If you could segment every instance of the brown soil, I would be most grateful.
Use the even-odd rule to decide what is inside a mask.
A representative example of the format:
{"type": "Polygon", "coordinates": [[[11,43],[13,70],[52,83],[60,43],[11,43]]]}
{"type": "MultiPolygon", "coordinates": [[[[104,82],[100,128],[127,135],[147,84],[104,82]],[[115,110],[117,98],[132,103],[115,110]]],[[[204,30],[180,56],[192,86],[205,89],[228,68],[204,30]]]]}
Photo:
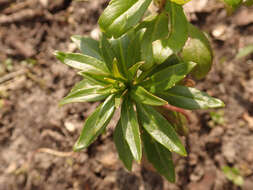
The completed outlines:
{"type": "Polygon", "coordinates": [[[106,134],[102,135],[97,141],[86,150],[80,153],[72,153],[72,146],[77,138],[85,119],[95,108],[97,104],[75,104],[59,107],[58,102],[80,78],[76,75],[75,71],[56,61],[53,54],[54,50],[73,51],[76,49],[68,38],[74,34],[89,35],[91,31],[95,29],[97,20],[106,4],[106,0],[95,0],[88,2],[82,2],[67,0],[56,0],[51,2],[44,0],[0,0],[0,168],[0,190],[105,190],[109,189],[132,190],[231,190],[238,189],[253,190],[253,72],[253,61],[252,57],[236,60],[235,56],[239,48],[253,43],[253,8],[242,8],[230,17],[226,17],[226,13],[222,6],[214,0],[208,1],[208,5],[202,8],[196,9],[188,8],[188,15],[194,24],[206,31],[210,35],[215,52],[215,65],[205,80],[199,81],[197,87],[222,100],[226,103],[226,108],[217,112],[224,112],[223,123],[214,123],[210,116],[209,112],[215,110],[191,112],[190,135],[184,139],[189,156],[185,158],[175,156],[175,162],[177,174],[177,182],[171,185],[158,175],[135,164],[132,174],[126,171],[119,160],[112,139],[112,132],[116,119],[111,123],[106,134]],[[245,181],[243,186],[239,188],[227,180],[221,169],[225,165],[238,167],[245,181]]]}

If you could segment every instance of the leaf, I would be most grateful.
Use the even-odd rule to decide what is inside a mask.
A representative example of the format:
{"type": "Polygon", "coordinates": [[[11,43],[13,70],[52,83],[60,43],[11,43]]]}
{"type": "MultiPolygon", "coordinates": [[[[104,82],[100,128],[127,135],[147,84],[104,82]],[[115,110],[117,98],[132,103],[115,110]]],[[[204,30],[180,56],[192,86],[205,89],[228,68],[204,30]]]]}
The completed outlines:
{"type": "Polygon", "coordinates": [[[151,68],[154,63],[153,54],[153,49],[152,42],[153,42],[159,39],[165,38],[168,33],[169,29],[168,28],[168,16],[164,13],[162,13],[158,15],[154,17],[153,16],[153,20],[151,20],[147,26],[147,27],[142,39],[143,39],[141,43],[141,56],[145,63],[142,68],[145,70],[151,68]]]}
{"type": "Polygon", "coordinates": [[[110,121],[113,115],[115,110],[114,101],[114,96],[112,95],[106,99],[104,103],[97,108],[93,114],[89,116],[85,122],[80,136],[78,140],[74,146],[74,151],[79,151],[83,149],[88,147],[104,130],[110,121]]]}
{"type": "Polygon", "coordinates": [[[97,85],[102,86],[106,86],[106,85],[114,83],[114,81],[111,81],[107,79],[111,76],[108,76],[108,78],[102,75],[93,74],[81,71],[81,72],[78,73],[85,78],[92,86],[97,85]]]}
{"type": "Polygon", "coordinates": [[[122,37],[117,39],[112,39],[110,42],[112,46],[114,52],[117,59],[117,66],[120,73],[125,77],[127,76],[127,51],[130,41],[129,37],[127,34],[122,37]]]}
{"type": "Polygon", "coordinates": [[[159,64],[163,63],[166,59],[172,55],[173,53],[172,49],[167,45],[167,41],[163,39],[162,40],[158,40],[154,41],[152,45],[153,47],[153,54],[154,62],[158,64],[159,64]]]}
{"type": "Polygon", "coordinates": [[[171,1],[176,3],[182,5],[192,0],[171,0],[171,1]]]}
{"type": "Polygon", "coordinates": [[[95,58],[101,61],[103,60],[100,54],[99,43],[98,41],[93,39],[89,37],[83,36],[75,35],[71,37],[71,40],[74,42],[84,55],[87,55],[95,58]]]}
{"type": "Polygon", "coordinates": [[[225,4],[227,8],[228,13],[230,14],[236,10],[236,9],[240,7],[240,6],[243,2],[243,0],[223,0],[223,1],[225,4]]]}
{"type": "Polygon", "coordinates": [[[73,91],[72,91],[65,97],[60,101],[60,105],[69,104],[67,103],[84,102],[92,102],[99,101],[104,99],[111,94],[109,90],[105,91],[102,94],[102,91],[104,88],[93,86],[95,87],[87,87],[83,88],[73,91]]]}
{"type": "Polygon", "coordinates": [[[115,57],[116,57],[111,45],[109,41],[103,33],[102,36],[100,40],[100,47],[102,56],[107,66],[110,71],[112,70],[112,64],[115,57]]]}
{"type": "Polygon", "coordinates": [[[108,6],[104,11],[99,19],[98,23],[99,23],[101,30],[105,32],[107,35],[112,36],[115,38],[117,38],[124,34],[126,32],[139,22],[139,21],[142,17],[146,11],[152,0],[111,0],[108,6]]]}
{"type": "Polygon", "coordinates": [[[170,18],[169,36],[167,40],[167,46],[175,53],[179,52],[182,49],[186,42],[188,38],[188,26],[187,28],[188,23],[187,19],[184,13],[183,8],[182,6],[177,4],[173,2],[167,3],[165,9],[167,13],[168,13],[170,18]]]}
{"type": "Polygon", "coordinates": [[[165,147],[158,143],[144,130],[142,135],[143,139],[144,149],[148,160],[154,167],[160,175],[164,176],[167,180],[171,182],[175,182],[175,171],[173,162],[172,157],[172,153],[167,149],[165,147]]]}
{"type": "Polygon", "coordinates": [[[197,63],[197,65],[193,71],[193,75],[196,79],[200,79],[204,78],[211,68],[213,60],[213,54],[208,40],[204,34],[194,26],[190,24],[188,24],[189,29],[189,34],[190,38],[187,42],[182,51],[181,55],[184,61],[187,62],[191,61],[197,63]]]}
{"type": "Polygon", "coordinates": [[[119,120],[116,127],[114,131],[114,142],[116,146],[116,147],[120,160],[122,160],[123,163],[126,168],[131,172],[132,166],[133,157],[128,145],[124,137],[121,124],[121,121],[119,120]]]}
{"type": "Polygon", "coordinates": [[[239,170],[236,168],[232,168],[228,166],[224,166],[222,169],[227,178],[231,181],[236,185],[241,186],[243,185],[244,181],[243,177],[241,176],[239,170]]]}
{"type": "Polygon", "coordinates": [[[139,31],[135,32],[134,30],[128,33],[129,39],[129,41],[127,49],[126,64],[128,69],[138,62],[144,61],[142,60],[141,59],[141,42],[143,37],[144,31],[139,31]]]}
{"type": "Polygon", "coordinates": [[[75,85],[71,90],[71,92],[72,92],[82,89],[87,88],[91,88],[93,85],[93,88],[95,84],[96,86],[96,84],[86,79],[84,79],[82,80],[75,85]]]}
{"type": "Polygon", "coordinates": [[[124,137],[129,146],[130,149],[134,158],[137,162],[140,162],[142,157],[142,150],[140,134],[138,121],[137,120],[137,116],[135,110],[134,112],[133,102],[131,102],[129,98],[126,98],[123,102],[121,110],[121,124],[123,132],[124,137]]]}
{"type": "Polygon", "coordinates": [[[170,66],[175,65],[181,63],[182,63],[182,62],[177,55],[173,54],[172,55],[167,58],[169,59],[166,59],[163,63],[154,65],[152,68],[146,71],[143,71],[138,78],[139,83],[141,81],[143,82],[146,78],[146,80],[151,76],[156,73],[163,70],[164,69],[170,66]]]}
{"type": "Polygon", "coordinates": [[[196,63],[190,62],[188,63],[182,63],[170,66],[158,72],[151,76],[149,80],[145,81],[143,84],[144,87],[149,88],[150,92],[152,93],[156,93],[164,91],[174,86],[175,86],[175,84],[183,79],[196,65],[196,63]]]}
{"type": "Polygon", "coordinates": [[[123,76],[119,70],[118,65],[119,65],[117,59],[114,59],[113,62],[112,67],[112,71],[113,75],[115,78],[119,78],[125,80],[126,80],[123,76]]]}
{"type": "Polygon", "coordinates": [[[175,152],[183,156],[187,155],[186,151],[184,147],[176,133],[173,127],[164,117],[153,108],[150,106],[143,105],[137,104],[137,111],[139,120],[141,124],[148,133],[158,142],[164,146],[170,151],[175,152]]]}
{"type": "Polygon", "coordinates": [[[189,132],[188,125],[188,121],[186,117],[182,113],[170,110],[166,108],[162,107],[159,107],[155,109],[160,113],[167,119],[170,124],[171,122],[177,134],[179,134],[181,136],[187,136],[189,132]]]}
{"type": "Polygon", "coordinates": [[[239,59],[247,56],[253,53],[253,44],[251,45],[249,45],[243,48],[241,48],[236,56],[236,59],[239,59]]]}
{"type": "Polygon", "coordinates": [[[132,98],[137,102],[144,104],[155,106],[159,106],[166,105],[167,103],[166,101],[152,94],[142,87],[140,86],[137,87],[133,89],[132,89],[130,93],[131,97],[132,98]]]}
{"type": "Polygon", "coordinates": [[[166,100],[169,104],[186,109],[192,110],[195,109],[202,109],[215,108],[224,107],[224,103],[220,100],[209,96],[209,95],[194,88],[187,87],[178,85],[176,85],[176,86],[170,89],[169,89],[165,92],[159,93],[159,96],[166,100]]]}
{"type": "Polygon", "coordinates": [[[129,74],[131,78],[132,79],[136,78],[137,74],[137,73],[139,69],[144,63],[143,61],[139,62],[138,62],[135,64],[130,68],[129,68],[128,72],[129,70],[129,74]]]}
{"type": "Polygon", "coordinates": [[[61,62],[65,63],[65,64],[77,69],[90,73],[104,75],[108,75],[109,73],[109,72],[104,62],[102,62],[95,58],[89,56],[76,53],[72,53],[56,52],[56,56],[61,62]]]}

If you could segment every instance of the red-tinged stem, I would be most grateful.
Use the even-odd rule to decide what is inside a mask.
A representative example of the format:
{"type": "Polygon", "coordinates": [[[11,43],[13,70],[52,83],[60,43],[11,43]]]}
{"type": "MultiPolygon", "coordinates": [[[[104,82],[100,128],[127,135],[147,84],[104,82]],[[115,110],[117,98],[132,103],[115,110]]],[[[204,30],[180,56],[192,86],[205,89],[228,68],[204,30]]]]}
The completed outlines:
{"type": "Polygon", "coordinates": [[[189,122],[191,122],[190,118],[187,111],[181,108],[174,106],[173,106],[169,104],[163,106],[161,107],[167,110],[174,111],[175,111],[180,113],[184,115],[188,121],[189,122]]]}

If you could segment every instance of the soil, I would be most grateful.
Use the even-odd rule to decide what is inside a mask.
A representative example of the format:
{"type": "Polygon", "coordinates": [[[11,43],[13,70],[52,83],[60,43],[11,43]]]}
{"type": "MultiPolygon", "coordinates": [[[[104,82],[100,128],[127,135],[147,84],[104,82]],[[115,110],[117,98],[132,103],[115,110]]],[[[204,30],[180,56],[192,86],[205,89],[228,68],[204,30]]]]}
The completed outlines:
{"type": "Polygon", "coordinates": [[[126,172],[118,158],[112,139],[113,127],[117,120],[116,116],[111,123],[107,132],[86,150],[79,153],[72,153],[72,147],[78,137],[85,119],[95,108],[98,104],[73,104],[59,107],[58,102],[80,78],[74,70],[58,62],[53,55],[54,50],[71,51],[76,51],[75,46],[70,42],[69,37],[75,34],[96,36],[98,18],[108,2],[104,0],[83,1],[57,0],[51,2],[47,0],[0,0],[0,190],[126,190],[238,190],[253,190],[253,70],[253,57],[249,56],[240,60],[234,59],[239,49],[249,44],[253,44],[253,8],[241,8],[231,16],[227,17],[222,4],[215,1],[193,0],[193,4],[189,4],[186,8],[187,15],[191,21],[209,34],[215,54],[215,59],[213,69],[205,79],[197,82],[197,88],[206,91],[211,95],[221,99],[226,103],[226,107],[220,110],[190,111],[191,122],[189,126],[190,133],[187,137],[183,138],[189,155],[185,158],[174,155],[177,177],[176,184],[169,183],[155,173],[134,163],[133,173],[126,172]],[[244,179],[243,187],[238,187],[227,179],[222,171],[223,166],[237,167],[244,179]],[[218,113],[219,120],[211,117],[210,112],[218,113]]]}

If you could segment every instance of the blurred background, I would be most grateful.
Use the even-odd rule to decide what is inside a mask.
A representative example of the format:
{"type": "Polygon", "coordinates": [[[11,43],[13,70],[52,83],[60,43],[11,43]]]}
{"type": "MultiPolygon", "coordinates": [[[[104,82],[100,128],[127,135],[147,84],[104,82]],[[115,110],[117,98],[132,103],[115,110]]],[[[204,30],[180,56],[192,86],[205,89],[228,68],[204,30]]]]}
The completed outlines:
{"type": "Polygon", "coordinates": [[[0,0],[0,190],[139,190],[253,190],[253,46],[253,7],[249,8],[242,7],[232,15],[228,17],[223,4],[215,0],[193,0],[185,6],[185,12],[192,23],[199,27],[209,35],[214,49],[215,57],[213,69],[205,79],[197,82],[197,88],[205,91],[214,96],[223,100],[227,104],[224,109],[190,112],[191,123],[189,125],[190,134],[184,140],[189,156],[185,158],[174,155],[177,175],[177,184],[170,184],[158,175],[136,164],[133,168],[133,173],[128,173],[118,159],[112,139],[113,127],[117,119],[111,123],[106,134],[102,135],[98,140],[85,151],[78,153],[72,153],[72,146],[78,137],[85,119],[95,108],[98,104],[83,103],[67,105],[62,107],[58,107],[59,100],[66,95],[73,85],[81,79],[74,70],[58,62],[53,55],[54,50],[59,50],[73,52],[78,50],[70,40],[70,36],[75,34],[84,35],[98,36],[97,20],[109,1],[104,0],[76,1],[66,0],[0,0]]]}

